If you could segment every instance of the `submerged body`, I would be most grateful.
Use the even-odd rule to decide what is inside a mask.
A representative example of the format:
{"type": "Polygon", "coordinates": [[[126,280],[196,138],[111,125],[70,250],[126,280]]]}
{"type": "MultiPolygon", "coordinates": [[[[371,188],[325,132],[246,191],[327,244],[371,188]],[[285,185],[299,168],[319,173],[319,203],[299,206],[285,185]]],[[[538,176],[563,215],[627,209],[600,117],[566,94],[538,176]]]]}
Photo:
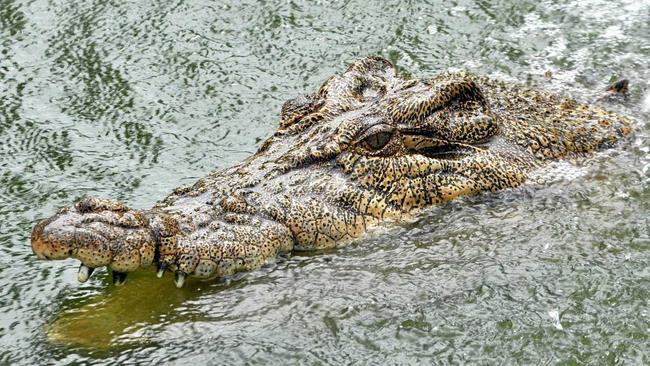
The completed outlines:
{"type": "Polygon", "coordinates": [[[461,196],[516,187],[524,182],[531,173],[551,161],[586,154],[612,145],[630,133],[630,122],[625,117],[557,95],[462,72],[441,74],[427,79],[404,79],[398,76],[389,61],[371,56],[353,63],[346,72],[328,79],[316,93],[299,97],[284,103],[278,131],[263,144],[257,153],[231,168],[209,174],[191,186],[181,187],[149,210],[133,210],[118,202],[88,197],[36,225],[32,234],[32,248],[40,259],[76,258],[82,261],[78,278],[84,282],[96,267],[109,266],[117,283],[123,283],[127,272],[156,264],[161,275],[166,268],[176,272],[176,285],[181,287],[187,275],[204,278],[221,277],[258,268],[283,253],[340,247],[361,236],[373,227],[385,221],[399,222],[412,218],[420,210],[461,196]]]}

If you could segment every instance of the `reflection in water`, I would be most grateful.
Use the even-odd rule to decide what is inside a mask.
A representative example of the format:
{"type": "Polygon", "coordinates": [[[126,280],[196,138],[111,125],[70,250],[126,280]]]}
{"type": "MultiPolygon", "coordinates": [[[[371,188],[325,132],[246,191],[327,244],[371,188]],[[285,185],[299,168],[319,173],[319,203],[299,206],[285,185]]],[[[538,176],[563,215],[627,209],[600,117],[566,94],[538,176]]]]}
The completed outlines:
{"type": "Polygon", "coordinates": [[[169,1],[0,1],[0,364],[87,363],[104,364],[172,361],[233,364],[336,363],[484,363],[649,364],[650,228],[650,140],[648,98],[650,74],[650,4],[637,1],[347,1],[342,2],[258,1],[173,2],[169,1]],[[134,207],[148,207],[175,187],[246,158],[275,129],[281,104],[296,94],[310,92],[355,57],[378,53],[391,59],[404,72],[424,77],[446,68],[462,68],[568,93],[579,99],[593,100],[613,79],[631,79],[629,100],[606,106],[637,119],[637,133],[627,146],[603,153],[571,178],[509,192],[466,199],[433,210],[414,223],[381,233],[354,246],[325,255],[295,258],[273,270],[259,271],[229,286],[198,282],[178,291],[169,278],[158,280],[150,272],[130,277],[125,287],[115,288],[99,275],[86,284],[77,284],[74,262],[43,263],[35,261],[27,242],[32,223],[85,194],[116,198],[134,207]]]}
{"type": "Polygon", "coordinates": [[[145,346],[152,341],[143,330],[154,325],[163,325],[171,320],[178,321],[189,318],[200,322],[201,317],[185,315],[178,317],[176,313],[183,302],[201,296],[200,283],[179,290],[172,286],[170,276],[159,279],[151,273],[143,274],[133,273],[126,285],[118,287],[104,283],[100,285],[106,289],[77,299],[74,295],[62,304],[63,309],[53,322],[45,327],[49,341],[73,347],[79,347],[104,351],[113,347],[137,344],[145,346]]]}

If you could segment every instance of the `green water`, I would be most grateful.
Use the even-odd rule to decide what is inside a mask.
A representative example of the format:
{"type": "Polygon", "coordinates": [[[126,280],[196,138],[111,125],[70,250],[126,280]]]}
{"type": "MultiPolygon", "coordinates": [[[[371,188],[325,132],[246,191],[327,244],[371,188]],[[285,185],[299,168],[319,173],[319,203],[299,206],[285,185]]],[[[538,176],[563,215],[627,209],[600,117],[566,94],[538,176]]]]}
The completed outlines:
{"type": "Polygon", "coordinates": [[[567,365],[650,364],[650,3],[646,1],[579,0],[567,1],[286,1],[0,1],[0,364],[113,364],[117,363],[272,364],[558,364],[567,365]],[[594,100],[609,82],[623,76],[632,80],[629,100],[606,105],[635,119],[635,136],[625,145],[598,155],[588,163],[574,168],[575,178],[462,200],[431,210],[414,223],[385,230],[344,249],[322,255],[301,256],[226,284],[194,281],[177,291],[169,277],[159,280],[150,272],[130,277],[125,287],[114,288],[103,270],[85,284],[77,283],[75,261],[40,262],[31,254],[28,239],[33,223],[86,194],[120,199],[135,207],[147,207],[177,186],[246,158],[274,130],[283,100],[312,90],[357,57],[372,54],[387,56],[406,74],[425,76],[447,68],[463,68],[566,93],[582,100],[594,100]]]}

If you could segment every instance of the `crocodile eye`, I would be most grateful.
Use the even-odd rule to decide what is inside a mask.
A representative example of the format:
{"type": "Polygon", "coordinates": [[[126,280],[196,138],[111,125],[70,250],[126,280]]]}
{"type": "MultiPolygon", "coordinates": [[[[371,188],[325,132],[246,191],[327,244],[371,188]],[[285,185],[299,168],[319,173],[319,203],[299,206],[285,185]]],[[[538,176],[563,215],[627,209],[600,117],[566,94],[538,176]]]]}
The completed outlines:
{"type": "Polygon", "coordinates": [[[369,150],[376,151],[383,149],[388,143],[391,139],[393,132],[391,131],[382,131],[375,133],[368,136],[363,140],[365,145],[369,150]]]}

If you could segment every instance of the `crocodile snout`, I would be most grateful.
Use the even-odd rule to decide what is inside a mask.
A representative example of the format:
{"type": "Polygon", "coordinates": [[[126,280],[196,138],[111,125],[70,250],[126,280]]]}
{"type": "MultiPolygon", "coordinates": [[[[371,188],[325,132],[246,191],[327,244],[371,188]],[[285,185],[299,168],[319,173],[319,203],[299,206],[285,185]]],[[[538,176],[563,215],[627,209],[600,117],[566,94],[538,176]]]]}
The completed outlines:
{"type": "Polygon", "coordinates": [[[140,211],[130,210],[124,205],[114,201],[102,200],[92,197],[85,197],[76,204],[61,210],[55,215],[38,223],[32,231],[31,240],[32,250],[40,260],[58,260],[70,258],[80,259],[79,280],[84,283],[96,268],[106,266],[112,269],[115,284],[122,284],[126,277],[126,273],[152,264],[155,254],[155,240],[149,228],[147,219],[140,211]]]}

